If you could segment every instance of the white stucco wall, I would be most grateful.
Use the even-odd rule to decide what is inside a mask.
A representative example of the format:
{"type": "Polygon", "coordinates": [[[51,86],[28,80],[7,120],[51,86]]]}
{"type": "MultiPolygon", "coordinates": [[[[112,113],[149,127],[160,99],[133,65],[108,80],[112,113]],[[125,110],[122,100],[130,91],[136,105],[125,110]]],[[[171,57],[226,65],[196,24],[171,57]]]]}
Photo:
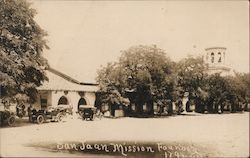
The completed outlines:
{"type": "Polygon", "coordinates": [[[84,92],[84,93],[81,97],[77,91],[69,91],[66,93],[63,91],[52,91],[52,106],[57,106],[58,104],[59,99],[63,96],[66,97],[69,103],[73,108],[73,112],[76,112],[78,109],[78,103],[81,98],[84,98],[85,99],[87,104],[89,105],[93,105],[94,106],[95,101],[96,97],[94,92],[84,92]]]}
{"type": "Polygon", "coordinates": [[[94,107],[96,97],[95,94],[95,92],[83,92],[83,95],[81,96],[78,91],[57,91],[54,90],[50,91],[40,91],[36,102],[33,105],[33,107],[37,109],[41,109],[41,102],[40,104],[41,95],[44,95],[42,94],[47,93],[47,98],[48,104],[46,105],[56,107],[58,104],[59,99],[63,96],[67,98],[69,105],[71,105],[73,107],[73,111],[74,113],[78,111],[78,103],[81,98],[83,98],[85,99],[87,104],[89,105],[93,105],[94,107]]]}
{"type": "Polygon", "coordinates": [[[96,96],[94,92],[86,92],[85,95],[85,99],[86,97],[87,104],[92,105],[94,105],[95,104],[96,96]]]}

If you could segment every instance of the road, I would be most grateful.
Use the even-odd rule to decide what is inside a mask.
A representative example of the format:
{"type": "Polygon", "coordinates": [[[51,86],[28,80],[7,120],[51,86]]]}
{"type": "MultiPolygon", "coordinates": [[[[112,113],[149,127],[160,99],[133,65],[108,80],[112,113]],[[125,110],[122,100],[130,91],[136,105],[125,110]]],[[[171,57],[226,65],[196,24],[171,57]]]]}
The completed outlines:
{"type": "MultiPolygon", "coordinates": [[[[25,157],[30,157],[38,156],[43,157],[47,156],[54,157],[70,157],[74,156],[87,157],[96,157],[100,154],[107,157],[115,156],[126,157],[134,156],[135,157],[147,157],[145,152],[140,155],[134,155],[127,150],[124,156],[121,152],[114,155],[103,152],[63,152],[55,149],[55,147],[60,148],[64,147],[59,145],[67,142],[75,142],[79,144],[88,143],[94,147],[95,142],[104,142],[110,148],[112,144],[117,143],[123,144],[123,146],[144,146],[148,145],[154,146],[152,150],[163,150],[164,145],[168,146],[177,144],[185,146],[195,146],[203,150],[203,156],[224,157],[249,157],[249,112],[243,113],[227,114],[197,114],[179,115],[160,118],[116,118],[118,119],[105,118],[93,121],[84,121],[79,118],[69,119],[65,122],[55,123],[57,122],[45,123],[40,125],[36,124],[28,123],[26,119],[18,121],[16,127],[4,127],[0,129],[1,142],[0,140],[1,157],[8,157],[14,156],[25,157]],[[163,146],[159,149],[161,142],[163,146]]],[[[154,154],[153,157],[162,157],[160,151],[158,156],[154,154]]]]}

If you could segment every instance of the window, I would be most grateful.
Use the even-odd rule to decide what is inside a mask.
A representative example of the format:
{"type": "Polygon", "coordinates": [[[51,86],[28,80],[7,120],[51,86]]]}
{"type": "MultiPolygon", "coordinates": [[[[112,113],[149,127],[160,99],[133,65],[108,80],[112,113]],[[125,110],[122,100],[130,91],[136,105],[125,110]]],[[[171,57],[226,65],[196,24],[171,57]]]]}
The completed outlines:
{"type": "Polygon", "coordinates": [[[221,52],[218,53],[219,58],[218,59],[218,63],[221,63],[221,52]]]}
{"type": "Polygon", "coordinates": [[[211,56],[211,63],[214,63],[214,53],[212,51],[211,56]]]}
{"type": "Polygon", "coordinates": [[[42,98],[40,99],[41,105],[41,109],[43,109],[47,108],[47,99],[46,98],[42,98]]]}

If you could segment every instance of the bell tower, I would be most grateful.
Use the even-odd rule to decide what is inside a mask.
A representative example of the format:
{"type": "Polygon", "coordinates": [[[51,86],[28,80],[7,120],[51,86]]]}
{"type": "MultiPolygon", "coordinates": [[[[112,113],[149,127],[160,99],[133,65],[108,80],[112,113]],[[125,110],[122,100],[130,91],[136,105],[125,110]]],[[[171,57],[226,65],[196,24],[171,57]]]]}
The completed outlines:
{"type": "Polygon", "coordinates": [[[219,73],[223,76],[229,75],[231,70],[226,64],[226,51],[227,49],[223,47],[210,47],[205,49],[206,52],[205,57],[205,61],[207,65],[208,63],[208,73],[210,74],[219,73]]]}

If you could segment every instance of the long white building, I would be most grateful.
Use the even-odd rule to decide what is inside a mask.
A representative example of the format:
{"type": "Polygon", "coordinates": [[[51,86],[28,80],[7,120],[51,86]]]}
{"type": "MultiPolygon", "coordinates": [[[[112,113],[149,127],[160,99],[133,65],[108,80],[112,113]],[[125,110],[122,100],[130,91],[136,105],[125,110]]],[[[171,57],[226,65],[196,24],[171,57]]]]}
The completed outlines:
{"type": "Polygon", "coordinates": [[[63,105],[67,105],[72,107],[74,112],[78,111],[79,104],[80,105],[90,105],[94,106],[96,98],[95,92],[97,91],[99,87],[96,83],[83,83],[76,80],[54,69],[50,68],[46,69],[46,74],[49,80],[50,81],[45,81],[41,86],[37,88],[39,93],[36,101],[33,105],[34,108],[39,109],[45,109],[50,106],[54,106],[55,107],[61,104],[63,105]]]}

